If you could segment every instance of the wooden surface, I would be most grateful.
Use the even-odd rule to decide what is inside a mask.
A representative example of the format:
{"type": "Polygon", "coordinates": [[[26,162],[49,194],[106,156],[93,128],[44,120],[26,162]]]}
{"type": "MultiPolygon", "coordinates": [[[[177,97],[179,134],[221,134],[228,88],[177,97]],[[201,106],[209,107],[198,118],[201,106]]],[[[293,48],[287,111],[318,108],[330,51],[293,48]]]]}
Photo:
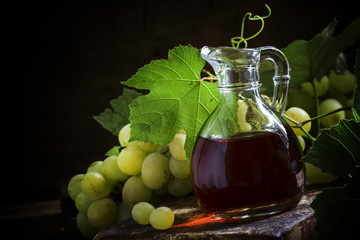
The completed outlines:
{"type": "Polygon", "coordinates": [[[243,239],[247,240],[284,239],[315,239],[315,221],[313,209],[309,206],[318,192],[308,192],[303,197],[296,208],[280,214],[254,220],[238,220],[231,219],[225,220],[217,218],[204,214],[198,207],[194,196],[190,196],[186,198],[177,199],[161,204],[172,208],[175,214],[175,220],[174,225],[170,229],[163,231],[157,230],[148,225],[146,226],[139,225],[131,219],[120,222],[102,231],[95,236],[94,240],[136,239],[172,239],[176,240],[189,239],[243,239]]]}

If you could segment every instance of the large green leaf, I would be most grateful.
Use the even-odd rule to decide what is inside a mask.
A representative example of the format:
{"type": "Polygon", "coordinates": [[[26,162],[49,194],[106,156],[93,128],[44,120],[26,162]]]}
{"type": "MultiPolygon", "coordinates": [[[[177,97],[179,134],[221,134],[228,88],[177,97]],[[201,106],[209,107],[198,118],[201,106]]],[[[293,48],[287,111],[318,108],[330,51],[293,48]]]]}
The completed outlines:
{"type": "Polygon", "coordinates": [[[336,60],[337,56],[348,46],[352,45],[356,40],[360,39],[360,16],[352,22],[340,33],[335,37],[333,37],[334,32],[337,24],[337,22],[334,18],[330,23],[321,33],[317,35],[310,41],[309,40],[308,48],[312,69],[311,67],[312,77],[320,80],[321,77],[328,74],[329,70],[334,67],[336,60]]]}
{"type": "Polygon", "coordinates": [[[331,128],[321,130],[321,134],[314,142],[302,160],[310,163],[321,169],[324,171],[336,176],[340,176],[348,174],[357,173],[360,169],[360,123],[353,120],[349,120],[343,119],[335,126],[331,128]]]}
{"type": "Polygon", "coordinates": [[[129,123],[130,110],[128,106],[133,100],[142,95],[136,91],[125,88],[124,87],[122,95],[117,98],[110,101],[111,109],[106,107],[105,111],[96,116],[92,117],[99,123],[107,130],[114,134],[112,135],[117,135],[123,126],[129,123]]]}
{"type": "MultiPolygon", "coordinates": [[[[297,40],[291,43],[286,47],[282,49],[289,62],[291,79],[289,85],[289,89],[299,89],[301,84],[302,83],[311,81],[314,79],[320,80],[322,76],[327,75],[330,70],[335,67],[336,60],[340,53],[347,47],[355,43],[356,40],[360,39],[360,17],[358,17],[345,28],[341,33],[334,37],[333,35],[337,24],[337,22],[334,18],[325,29],[308,41],[302,40],[297,40]]],[[[261,80],[265,89],[264,93],[271,95],[272,93],[272,83],[271,78],[273,75],[273,71],[269,70],[261,73],[261,80]]]]}
{"type": "Polygon", "coordinates": [[[171,141],[176,132],[183,128],[187,135],[185,146],[185,151],[189,159],[197,135],[204,122],[217,105],[218,95],[217,84],[204,81],[201,80],[200,73],[206,62],[201,57],[199,50],[189,45],[187,46],[179,46],[169,51],[168,56],[168,60],[156,60],[138,70],[134,76],[123,84],[140,89],[145,89],[150,90],[149,94],[139,97],[130,104],[131,141],[136,140],[146,141],[166,145],[171,141]]]}
{"type": "Polygon", "coordinates": [[[337,125],[329,129],[323,129],[321,134],[315,141],[307,153],[302,160],[316,166],[325,172],[338,176],[346,177],[349,181],[345,182],[344,186],[329,187],[323,190],[316,198],[311,205],[315,212],[315,216],[317,220],[316,229],[318,235],[318,239],[349,239],[358,227],[360,222],[360,162],[360,123],[353,120],[344,120],[337,125]]]}
{"type": "Polygon", "coordinates": [[[325,189],[322,193],[318,194],[316,198],[310,206],[315,210],[316,225],[317,239],[321,240],[344,239],[354,239],[354,236],[358,235],[358,229],[360,225],[360,183],[359,176],[354,176],[343,186],[334,187],[325,189]]]}

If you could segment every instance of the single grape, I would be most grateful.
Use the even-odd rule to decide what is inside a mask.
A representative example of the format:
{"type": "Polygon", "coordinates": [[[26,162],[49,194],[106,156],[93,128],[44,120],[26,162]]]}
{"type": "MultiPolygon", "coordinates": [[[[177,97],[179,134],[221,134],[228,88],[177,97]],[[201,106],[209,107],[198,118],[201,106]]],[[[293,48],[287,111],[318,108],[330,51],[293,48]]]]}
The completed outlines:
{"type": "Polygon", "coordinates": [[[190,162],[188,161],[178,160],[172,156],[171,157],[169,163],[169,168],[173,176],[177,178],[186,178],[190,176],[190,162]]]}
{"type": "Polygon", "coordinates": [[[101,228],[109,226],[117,221],[118,217],[118,209],[117,205],[113,199],[109,198],[102,198],[104,199],[97,200],[92,203],[89,207],[87,214],[90,224],[98,228],[101,228]]]}
{"type": "Polygon", "coordinates": [[[349,72],[348,72],[344,74],[336,74],[332,69],[329,74],[330,85],[338,91],[342,93],[342,94],[346,94],[351,92],[354,91],[355,87],[355,75],[349,72]]]}
{"type": "Polygon", "coordinates": [[[146,187],[146,186],[143,182],[141,176],[136,175],[138,176],[133,176],[131,177],[125,182],[122,193],[122,197],[124,202],[127,206],[132,208],[136,203],[141,202],[149,202],[151,198],[152,194],[152,190],[146,187]]]}
{"type": "Polygon", "coordinates": [[[88,209],[92,202],[93,204],[94,200],[91,200],[87,195],[82,192],[81,193],[80,192],[76,198],[75,205],[78,211],[82,213],[87,214],[88,209]]]}
{"type": "Polygon", "coordinates": [[[187,160],[186,154],[184,148],[185,143],[186,139],[186,134],[182,133],[177,133],[172,140],[169,145],[169,150],[172,156],[179,160],[187,160]]]}
{"type": "Polygon", "coordinates": [[[150,217],[151,213],[156,209],[149,203],[145,202],[138,202],[132,209],[132,217],[136,223],[143,225],[148,225],[150,222],[150,217]]]}
{"type": "Polygon", "coordinates": [[[118,137],[118,138],[120,145],[124,147],[128,145],[130,137],[130,124],[125,125],[119,132],[118,137]]]}
{"type": "Polygon", "coordinates": [[[118,221],[126,220],[130,218],[131,218],[131,208],[130,208],[123,202],[121,202],[118,206],[119,211],[118,216],[118,221]]]}
{"type": "Polygon", "coordinates": [[[169,228],[173,225],[175,217],[175,216],[173,212],[170,208],[166,207],[160,207],[158,208],[157,208],[151,213],[150,218],[150,223],[153,228],[160,230],[165,230],[169,228]]]}
{"type": "MultiPolygon", "coordinates": [[[[330,115],[320,118],[320,122],[323,127],[328,128],[339,123],[340,119],[346,118],[345,117],[345,111],[340,111],[330,115]]],[[[319,111],[320,115],[328,113],[342,107],[341,103],[335,99],[332,99],[330,98],[325,100],[320,104],[319,109],[319,111]]]]}
{"type": "Polygon", "coordinates": [[[93,226],[89,223],[87,215],[83,213],[79,212],[76,217],[76,223],[79,230],[82,235],[87,238],[91,238],[92,239],[99,231],[97,228],[93,226]]]}
{"type": "Polygon", "coordinates": [[[68,193],[70,197],[73,201],[75,201],[78,194],[82,191],[81,188],[81,184],[84,178],[84,174],[78,174],[74,176],[70,179],[70,180],[68,184],[68,193]]]}
{"type": "Polygon", "coordinates": [[[171,195],[175,197],[182,197],[187,195],[192,192],[193,188],[192,186],[192,182],[190,177],[182,179],[176,178],[174,178],[170,179],[168,185],[168,191],[170,194],[171,195]]]}
{"type": "Polygon", "coordinates": [[[145,159],[142,165],[141,174],[142,179],[145,185],[149,188],[153,190],[158,189],[165,185],[169,178],[170,177],[169,160],[165,155],[158,152],[153,152],[148,155],[145,159]]]}
{"type": "Polygon", "coordinates": [[[87,172],[96,172],[100,173],[103,162],[104,161],[98,161],[94,162],[88,167],[87,172]]]}
{"type": "MultiPolygon", "coordinates": [[[[316,79],[313,80],[317,93],[318,96],[322,96],[326,94],[329,88],[329,80],[327,76],[323,76],[319,81],[316,79]]],[[[315,96],[314,88],[313,87],[312,83],[308,82],[306,82],[301,84],[302,90],[306,92],[312,96],[312,97],[315,96]]]]}
{"type": "Polygon", "coordinates": [[[121,171],[126,174],[131,175],[136,175],[140,173],[143,162],[146,156],[145,152],[136,146],[130,145],[121,151],[118,157],[118,165],[121,171]]]}
{"type": "Polygon", "coordinates": [[[100,173],[96,172],[89,172],[85,174],[84,179],[81,184],[82,193],[83,191],[89,198],[93,200],[97,200],[106,197],[110,194],[110,186],[109,184],[104,177],[100,173]]]}
{"type": "Polygon", "coordinates": [[[246,117],[248,109],[248,106],[244,100],[239,99],[237,103],[238,103],[237,120],[239,126],[241,131],[249,131],[251,130],[251,126],[247,121],[247,117],[246,117]]]}
{"type": "Polygon", "coordinates": [[[162,145],[158,144],[153,144],[149,142],[141,142],[137,141],[135,142],[131,142],[131,144],[137,144],[137,146],[147,153],[150,153],[155,151],[162,145]]]}
{"type": "Polygon", "coordinates": [[[268,60],[268,61],[266,60],[260,63],[262,64],[259,67],[259,71],[260,73],[264,72],[269,71],[273,72],[275,67],[274,68],[274,63],[272,61],[268,60]]]}
{"type": "Polygon", "coordinates": [[[331,174],[323,172],[318,168],[312,164],[308,163],[305,163],[306,173],[306,177],[308,181],[312,184],[324,184],[329,183],[335,180],[338,177],[336,177],[331,174]]]}
{"type": "Polygon", "coordinates": [[[302,150],[304,151],[305,149],[305,141],[303,137],[301,136],[297,136],[299,142],[302,150]]]}
{"type": "Polygon", "coordinates": [[[127,124],[120,130],[118,136],[119,142],[121,146],[127,146],[134,145],[140,148],[144,151],[148,153],[152,152],[157,150],[160,146],[159,144],[153,144],[149,142],[143,142],[135,141],[129,142],[130,137],[130,133],[131,129],[130,124],[127,124]]]}
{"type": "Polygon", "coordinates": [[[110,156],[104,160],[103,164],[102,164],[100,173],[104,176],[107,181],[111,183],[114,182],[122,182],[126,180],[129,176],[121,171],[118,165],[118,157],[114,156],[110,156]]]}
{"type": "MultiPolygon", "coordinates": [[[[304,110],[298,107],[292,107],[287,110],[286,109],[285,115],[298,122],[302,122],[306,120],[309,120],[310,118],[309,114],[304,110]]],[[[303,131],[301,129],[297,128],[292,128],[295,133],[297,136],[301,136],[305,135],[303,131]]],[[[307,132],[309,132],[311,128],[311,122],[307,122],[303,127],[307,132]]],[[[296,124],[292,123],[290,120],[286,119],[290,126],[296,126],[296,124]]]]}

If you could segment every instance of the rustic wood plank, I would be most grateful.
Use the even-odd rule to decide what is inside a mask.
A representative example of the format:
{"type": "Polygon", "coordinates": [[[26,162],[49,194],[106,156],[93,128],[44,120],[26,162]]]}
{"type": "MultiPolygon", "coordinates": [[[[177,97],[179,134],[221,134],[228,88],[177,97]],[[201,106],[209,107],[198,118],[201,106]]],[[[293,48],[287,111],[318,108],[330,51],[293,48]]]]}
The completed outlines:
{"type": "Polygon", "coordinates": [[[203,213],[198,207],[194,196],[191,196],[162,203],[162,205],[171,207],[174,211],[176,218],[173,227],[165,231],[161,231],[154,229],[150,226],[142,226],[137,224],[131,219],[119,222],[109,228],[102,231],[95,236],[94,240],[137,239],[158,239],[156,240],[169,239],[179,240],[186,239],[239,239],[250,240],[255,239],[259,240],[272,239],[315,239],[315,223],[314,212],[310,205],[318,192],[307,192],[304,196],[296,208],[286,212],[268,217],[249,220],[230,219],[226,220],[212,217],[203,213]]]}

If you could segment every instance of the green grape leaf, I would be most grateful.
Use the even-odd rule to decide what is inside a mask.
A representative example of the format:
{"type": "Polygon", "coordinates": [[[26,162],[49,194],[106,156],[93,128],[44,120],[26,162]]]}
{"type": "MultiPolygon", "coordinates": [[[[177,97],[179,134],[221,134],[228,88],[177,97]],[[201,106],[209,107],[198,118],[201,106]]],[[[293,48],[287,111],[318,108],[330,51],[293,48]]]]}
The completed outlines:
{"type": "Polygon", "coordinates": [[[358,172],[360,168],[360,153],[359,149],[360,145],[360,123],[353,120],[342,119],[337,125],[330,128],[321,129],[321,135],[315,140],[302,160],[310,163],[326,172],[336,176],[341,176],[358,172]]]}
{"type": "Polygon", "coordinates": [[[132,87],[150,90],[149,94],[137,98],[129,105],[130,109],[131,136],[130,141],[137,140],[165,145],[169,143],[177,132],[182,129],[186,132],[185,153],[190,160],[192,149],[198,133],[204,122],[208,117],[217,105],[219,94],[217,88],[217,84],[201,80],[200,73],[206,62],[201,57],[199,50],[189,45],[187,46],[180,46],[168,51],[168,60],[155,60],[139,69],[135,75],[123,84],[132,87]]]}
{"type": "Polygon", "coordinates": [[[359,223],[360,195],[360,153],[359,149],[360,145],[360,123],[353,120],[342,119],[337,125],[327,129],[322,129],[321,135],[316,139],[306,154],[302,159],[302,161],[313,164],[324,172],[330,173],[336,176],[341,176],[342,178],[349,177],[349,179],[344,186],[330,187],[326,188],[318,195],[311,205],[315,212],[315,216],[317,220],[316,229],[319,239],[349,239],[349,233],[357,228],[359,223]]]}
{"type": "Polygon", "coordinates": [[[360,39],[360,16],[352,22],[340,33],[335,37],[333,36],[337,23],[336,19],[333,19],[327,27],[319,34],[314,37],[308,44],[310,60],[312,65],[311,72],[311,77],[319,80],[331,70],[334,66],[336,62],[336,59],[341,52],[348,46],[352,45],[356,40],[360,39]]]}
{"type": "Polygon", "coordinates": [[[106,108],[105,111],[96,116],[92,116],[96,121],[100,123],[101,126],[112,133],[112,134],[117,136],[122,127],[129,123],[130,110],[128,106],[134,99],[142,95],[142,94],[130,89],[124,88],[122,94],[117,98],[110,101],[110,105],[112,109],[106,108]]]}
{"type": "Polygon", "coordinates": [[[317,195],[315,200],[312,202],[311,206],[315,211],[316,224],[315,229],[317,233],[317,239],[321,240],[342,239],[351,239],[358,234],[358,229],[360,222],[359,211],[360,213],[360,183],[359,176],[353,176],[344,186],[327,188],[317,195]]]}
{"type": "MultiPolygon", "coordinates": [[[[336,60],[340,53],[347,47],[353,44],[356,40],[360,39],[360,16],[352,22],[340,33],[336,37],[333,36],[337,23],[336,19],[333,19],[325,29],[308,41],[302,40],[297,40],[291,43],[285,48],[281,49],[289,61],[291,79],[289,83],[289,89],[299,89],[302,83],[311,81],[315,78],[320,80],[322,76],[327,75],[330,70],[335,67],[336,60]]],[[[273,87],[271,78],[274,74],[273,70],[270,69],[261,73],[261,81],[263,84],[264,93],[271,96],[273,87]]]]}
{"type": "Polygon", "coordinates": [[[105,155],[106,156],[110,157],[111,156],[118,156],[121,150],[121,148],[124,148],[121,146],[114,146],[106,152],[105,155]]]}

